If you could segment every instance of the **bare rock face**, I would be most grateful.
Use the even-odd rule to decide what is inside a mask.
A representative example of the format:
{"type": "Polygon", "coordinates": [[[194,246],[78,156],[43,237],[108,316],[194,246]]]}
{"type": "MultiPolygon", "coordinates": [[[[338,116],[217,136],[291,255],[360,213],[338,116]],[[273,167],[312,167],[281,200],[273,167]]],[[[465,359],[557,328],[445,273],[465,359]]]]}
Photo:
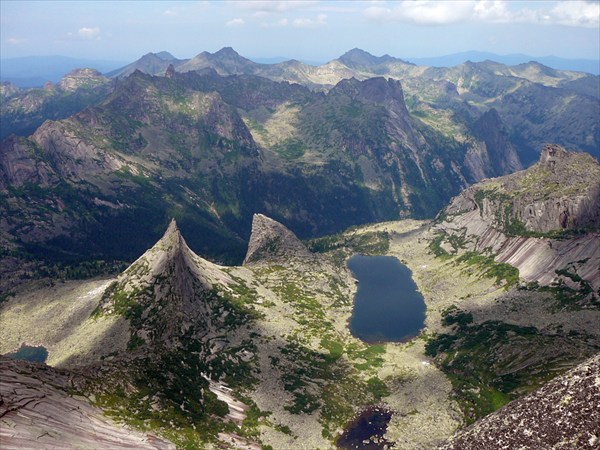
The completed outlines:
{"type": "Polygon", "coordinates": [[[13,84],[9,81],[5,81],[1,83],[0,84],[0,98],[5,99],[17,94],[22,90],[19,87],[13,84]]]}
{"type": "Polygon", "coordinates": [[[577,275],[591,284],[595,291],[600,288],[600,232],[600,165],[590,154],[569,152],[558,145],[545,145],[539,162],[528,169],[508,176],[485,180],[467,189],[457,196],[444,211],[445,218],[437,228],[447,234],[461,236],[466,249],[482,252],[490,250],[496,257],[496,261],[508,263],[518,268],[522,279],[547,285],[557,280],[556,270],[566,270],[577,275]],[[559,233],[577,231],[569,238],[556,239],[559,233]]]}
{"type": "Polygon", "coordinates": [[[509,234],[520,234],[529,232],[542,233],[568,229],[600,229],[600,165],[590,154],[569,152],[559,145],[545,145],[539,162],[528,169],[508,176],[484,181],[467,189],[453,200],[445,211],[449,214],[456,214],[467,211],[478,210],[481,217],[501,230],[510,226],[509,234]]]}
{"type": "Polygon", "coordinates": [[[448,443],[442,446],[439,450],[475,450],[484,449],[488,450],[531,449],[573,449],[588,450],[597,449],[600,445],[600,359],[600,355],[596,355],[572,370],[554,379],[535,392],[512,402],[500,410],[484,418],[470,427],[457,433],[448,443]]]}
{"type": "Polygon", "coordinates": [[[515,172],[523,169],[516,150],[514,146],[510,141],[509,134],[497,111],[493,108],[481,116],[475,123],[473,127],[474,134],[481,140],[483,149],[478,149],[477,146],[472,147],[465,157],[465,163],[470,166],[475,174],[480,175],[478,179],[485,178],[484,174],[495,176],[500,176],[515,172]]]}
{"type": "Polygon", "coordinates": [[[26,183],[33,183],[41,187],[46,187],[57,178],[51,167],[36,154],[36,150],[32,143],[22,138],[13,135],[6,139],[0,146],[0,189],[5,189],[9,186],[19,187],[26,183]]]}
{"type": "Polygon", "coordinates": [[[82,68],[80,69],[75,69],[63,77],[58,84],[58,87],[63,90],[69,92],[73,92],[81,88],[91,89],[110,82],[108,78],[103,76],[99,71],[89,68],[82,68]]]}
{"type": "Polygon", "coordinates": [[[600,228],[600,167],[595,159],[586,153],[572,153],[557,145],[548,144],[544,147],[538,164],[533,168],[534,172],[530,177],[536,176],[541,178],[539,182],[542,194],[534,197],[526,194],[515,198],[514,205],[515,217],[524,222],[527,228],[536,231],[545,232],[557,229],[580,229],[590,227],[594,229],[600,228]]]}
{"type": "Polygon", "coordinates": [[[243,263],[244,265],[255,264],[265,261],[272,263],[279,263],[284,265],[292,259],[316,259],[316,256],[311,253],[308,249],[290,230],[280,223],[261,214],[254,214],[252,226],[252,230],[247,253],[243,263]]]}
{"type": "Polygon", "coordinates": [[[173,219],[163,237],[120,275],[116,283],[107,289],[101,305],[102,312],[108,314],[119,313],[128,318],[138,337],[146,342],[169,341],[194,328],[202,333],[219,326],[212,323],[213,309],[219,306],[213,304],[211,290],[215,284],[226,286],[232,282],[231,278],[217,266],[193,253],[179,232],[176,222],[173,219]]]}
{"type": "Polygon", "coordinates": [[[74,375],[67,372],[54,369],[45,365],[4,359],[0,359],[0,447],[4,450],[24,448],[123,448],[150,449],[175,449],[174,445],[152,434],[139,432],[115,423],[105,416],[102,410],[93,406],[83,397],[75,398],[67,393],[73,386],[74,375]]]}
{"type": "Polygon", "coordinates": [[[173,78],[175,75],[175,69],[173,65],[174,64],[169,64],[165,72],[165,77],[169,78],[173,78]]]}

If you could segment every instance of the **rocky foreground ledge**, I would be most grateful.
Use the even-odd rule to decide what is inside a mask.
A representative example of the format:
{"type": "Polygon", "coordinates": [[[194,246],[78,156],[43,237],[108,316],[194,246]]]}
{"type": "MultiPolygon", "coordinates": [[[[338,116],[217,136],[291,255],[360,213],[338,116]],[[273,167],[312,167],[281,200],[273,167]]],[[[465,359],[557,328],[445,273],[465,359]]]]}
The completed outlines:
{"type": "Polygon", "coordinates": [[[154,449],[162,450],[175,449],[174,445],[152,434],[139,432],[115,423],[105,416],[101,409],[91,406],[86,399],[80,399],[70,396],[67,391],[72,385],[73,376],[67,372],[54,369],[44,365],[11,360],[0,358],[0,446],[1,450],[32,448],[111,448],[154,449]]]}
{"type": "Polygon", "coordinates": [[[586,450],[598,449],[600,445],[600,353],[565,374],[556,378],[528,396],[512,402],[500,410],[484,418],[472,426],[458,433],[445,445],[438,450],[461,450],[560,449],[573,449],[586,450]]]}

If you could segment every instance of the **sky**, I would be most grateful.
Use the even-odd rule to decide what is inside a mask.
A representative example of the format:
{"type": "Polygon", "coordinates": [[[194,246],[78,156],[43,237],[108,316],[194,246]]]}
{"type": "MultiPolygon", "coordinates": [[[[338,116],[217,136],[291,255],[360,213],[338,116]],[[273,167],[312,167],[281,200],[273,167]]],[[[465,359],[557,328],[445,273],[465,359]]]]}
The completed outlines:
{"type": "Polygon", "coordinates": [[[377,55],[387,54],[401,58],[438,56],[472,50],[493,52],[502,55],[520,53],[538,57],[550,55],[567,58],[600,59],[600,1],[548,1],[482,0],[438,1],[420,0],[392,1],[168,1],[54,1],[0,0],[0,57],[5,58],[36,55],[60,55],[81,58],[120,61],[132,61],[149,52],[167,51],[179,58],[190,58],[203,51],[214,52],[226,46],[249,58],[283,57],[318,62],[329,61],[356,47],[377,55]]]}

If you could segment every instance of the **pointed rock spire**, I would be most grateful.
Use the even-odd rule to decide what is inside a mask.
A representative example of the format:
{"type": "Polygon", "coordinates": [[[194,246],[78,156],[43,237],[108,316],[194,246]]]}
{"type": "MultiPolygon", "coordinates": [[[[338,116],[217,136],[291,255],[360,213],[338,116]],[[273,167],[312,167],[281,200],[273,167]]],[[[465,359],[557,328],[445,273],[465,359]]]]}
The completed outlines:
{"type": "Polygon", "coordinates": [[[175,69],[173,64],[169,64],[165,72],[165,77],[169,78],[173,78],[175,75],[175,69]]]}
{"type": "Polygon", "coordinates": [[[243,264],[246,265],[263,261],[276,262],[285,264],[291,259],[316,259],[315,255],[311,253],[305,245],[290,230],[280,223],[261,214],[254,214],[252,226],[252,230],[247,253],[243,264]]]}
{"type": "Polygon", "coordinates": [[[178,228],[176,221],[173,219],[162,238],[120,275],[116,284],[105,293],[101,307],[105,312],[122,314],[130,320],[132,326],[145,341],[167,340],[194,326],[203,329],[210,327],[211,306],[204,300],[211,297],[211,291],[215,285],[226,286],[234,281],[216,265],[196,255],[187,245],[178,228]]]}

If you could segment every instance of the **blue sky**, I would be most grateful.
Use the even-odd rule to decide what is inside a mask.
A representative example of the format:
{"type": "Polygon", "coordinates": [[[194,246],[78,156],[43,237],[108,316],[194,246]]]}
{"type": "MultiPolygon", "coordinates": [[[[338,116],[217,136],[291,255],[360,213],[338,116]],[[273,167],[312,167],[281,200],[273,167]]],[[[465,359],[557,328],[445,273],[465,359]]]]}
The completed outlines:
{"type": "Polygon", "coordinates": [[[285,57],[322,62],[336,58],[349,49],[359,47],[376,55],[389,54],[400,58],[435,56],[471,50],[488,51],[500,54],[523,53],[533,56],[553,55],[568,58],[600,59],[600,1],[528,1],[486,0],[434,1],[419,0],[397,1],[194,1],[173,2],[153,1],[52,1],[0,0],[0,49],[2,58],[35,55],[55,55],[124,61],[136,59],[145,53],[166,50],[180,58],[189,58],[205,50],[212,52],[229,45],[246,57],[285,57]]]}

